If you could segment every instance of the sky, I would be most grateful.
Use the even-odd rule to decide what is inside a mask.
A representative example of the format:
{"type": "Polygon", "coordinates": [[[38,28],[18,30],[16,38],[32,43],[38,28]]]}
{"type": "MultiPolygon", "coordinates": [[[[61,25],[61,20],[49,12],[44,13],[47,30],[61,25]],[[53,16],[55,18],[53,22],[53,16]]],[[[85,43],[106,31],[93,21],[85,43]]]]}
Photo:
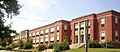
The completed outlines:
{"type": "Polygon", "coordinates": [[[29,29],[29,30],[39,27],[52,23],[59,20],[66,20],[70,21],[75,18],[86,15],[94,13],[98,13],[110,10],[115,10],[120,12],[120,0],[18,0],[19,4],[23,5],[22,6],[22,8],[20,10],[20,14],[16,16],[15,16],[11,19],[7,19],[7,22],[4,24],[7,25],[11,23],[12,25],[11,29],[13,29],[17,31],[19,33],[23,30],[29,29]]]}

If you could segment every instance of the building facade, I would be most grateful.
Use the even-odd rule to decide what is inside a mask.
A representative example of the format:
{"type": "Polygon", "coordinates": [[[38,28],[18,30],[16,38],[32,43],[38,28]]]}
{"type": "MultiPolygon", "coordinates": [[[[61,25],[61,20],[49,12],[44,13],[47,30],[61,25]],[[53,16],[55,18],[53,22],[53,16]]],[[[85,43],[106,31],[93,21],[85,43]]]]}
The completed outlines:
{"type": "Polygon", "coordinates": [[[71,37],[70,28],[70,22],[69,21],[61,20],[59,21],[57,21],[51,24],[46,25],[38,28],[33,29],[29,31],[29,38],[32,38],[33,40],[33,47],[37,47],[39,44],[44,44],[48,45],[56,42],[62,42],[63,40],[64,35],[66,37],[68,42],[70,43],[70,35],[71,37]]]}
{"type": "Polygon", "coordinates": [[[26,38],[24,39],[32,38],[33,40],[33,46],[36,47],[40,44],[44,44],[48,45],[52,43],[58,42],[62,42],[63,40],[64,35],[67,39],[68,42],[70,42],[68,43],[73,45],[76,44],[81,44],[81,43],[85,44],[86,40],[86,38],[88,38],[88,40],[93,40],[91,41],[98,40],[96,41],[101,42],[112,41],[113,46],[116,47],[120,47],[120,12],[114,11],[115,10],[111,10],[109,11],[108,11],[96,14],[92,14],[76,18],[77,19],[73,19],[70,21],[63,20],[57,21],[53,23],[40,27],[34,29],[21,32],[20,35],[16,35],[15,37],[18,37],[16,39],[14,37],[14,40],[17,40],[15,41],[19,40],[18,38],[23,39],[26,38]],[[88,37],[86,37],[86,33],[88,36],[88,37]],[[20,37],[25,37],[23,38],[20,37]],[[89,31],[86,31],[87,30],[89,31]]]}
{"type": "Polygon", "coordinates": [[[20,39],[21,41],[21,39],[25,41],[27,41],[29,34],[29,30],[24,30],[22,31],[18,34],[13,36],[13,42],[19,42],[20,39]]]}
{"type": "Polygon", "coordinates": [[[93,41],[94,40],[98,40],[96,41],[101,42],[112,41],[113,46],[116,47],[120,47],[120,13],[112,10],[104,12],[97,14],[92,14],[81,17],[74,19],[71,21],[71,25],[72,33],[71,32],[72,36],[72,44],[76,44],[85,43],[86,41],[86,33],[88,33],[88,39],[93,41]],[[88,23],[86,23],[86,20],[88,20],[88,23]],[[88,31],[85,30],[88,29],[88,31]],[[89,28],[86,28],[87,27],[89,28]]]}

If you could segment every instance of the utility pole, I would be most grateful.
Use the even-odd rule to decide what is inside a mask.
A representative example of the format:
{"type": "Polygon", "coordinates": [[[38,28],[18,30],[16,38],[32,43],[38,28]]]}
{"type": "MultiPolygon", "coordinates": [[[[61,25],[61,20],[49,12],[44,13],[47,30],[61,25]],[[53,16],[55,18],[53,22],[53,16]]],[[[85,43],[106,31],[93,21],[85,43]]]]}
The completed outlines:
{"type": "Polygon", "coordinates": [[[86,34],[85,32],[86,40],[86,52],[88,52],[88,20],[89,22],[88,18],[85,22],[86,30],[85,28],[86,34]]]}

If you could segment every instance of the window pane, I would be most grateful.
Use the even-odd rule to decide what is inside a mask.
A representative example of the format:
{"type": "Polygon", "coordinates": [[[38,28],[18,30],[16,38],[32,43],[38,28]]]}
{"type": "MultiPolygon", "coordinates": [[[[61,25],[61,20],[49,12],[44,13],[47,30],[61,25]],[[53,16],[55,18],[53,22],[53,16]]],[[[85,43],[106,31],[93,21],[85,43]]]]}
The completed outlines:
{"type": "Polygon", "coordinates": [[[105,24],[105,18],[101,18],[101,24],[105,24]]]}

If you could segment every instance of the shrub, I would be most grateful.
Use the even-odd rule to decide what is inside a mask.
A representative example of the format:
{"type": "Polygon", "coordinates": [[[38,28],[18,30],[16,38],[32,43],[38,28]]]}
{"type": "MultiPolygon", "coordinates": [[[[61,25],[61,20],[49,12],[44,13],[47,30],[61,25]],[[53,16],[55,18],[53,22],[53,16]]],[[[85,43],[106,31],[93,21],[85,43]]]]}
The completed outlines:
{"type": "Polygon", "coordinates": [[[19,47],[19,44],[17,43],[11,43],[10,46],[12,46],[14,48],[19,47]]]}
{"type": "Polygon", "coordinates": [[[32,48],[33,40],[34,39],[29,39],[25,42],[22,41],[24,40],[20,40],[19,43],[20,49],[31,49],[32,48]]]}
{"type": "Polygon", "coordinates": [[[100,43],[101,47],[101,48],[105,48],[106,46],[106,42],[102,43],[100,43]]]}
{"type": "Polygon", "coordinates": [[[60,48],[60,43],[55,43],[53,47],[54,48],[54,52],[60,52],[61,51],[60,48]]]}
{"type": "Polygon", "coordinates": [[[28,41],[27,39],[27,43],[26,41],[23,47],[23,49],[31,49],[32,48],[32,44],[33,40],[31,39],[29,39],[28,41]]]}
{"type": "Polygon", "coordinates": [[[111,41],[107,41],[107,42],[100,43],[102,48],[105,48],[107,45],[107,48],[112,48],[112,42],[111,41]]]}
{"type": "Polygon", "coordinates": [[[46,45],[42,44],[41,43],[38,47],[38,50],[41,51],[46,49],[46,45]]]}
{"type": "Polygon", "coordinates": [[[101,48],[101,45],[96,41],[89,41],[89,47],[92,48],[101,48]]]}
{"type": "Polygon", "coordinates": [[[19,43],[20,49],[22,49],[24,45],[23,40],[20,40],[19,43]]]}
{"type": "Polygon", "coordinates": [[[6,46],[5,49],[8,50],[12,50],[13,48],[13,47],[9,45],[10,46],[6,46]]]}
{"type": "Polygon", "coordinates": [[[54,44],[50,44],[48,47],[48,49],[53,49],[54,44]]]}
{"type": "Polygon", "coordinates": [[[69,45],[65,37],[62,43],[60,43],[60,50],[62,51],[70,49],[69,45]]]}
{"type": "Polygon", "coordinates": [[[23,49],[31,49],[32,48],[30,44],[31,43],[26,42],[23,47],[23,49]]]}
{"type": "Polygon", "coordinates": [[[66,38],[64,36],[64,39],[62,43],[56,43],[54,46],[54,52],[58,52],[70,49],[69,45],[66,38]]]}
{"type": "Polygon", "coordinates": [[[0,50],[5,50],[5,47],[0,47],[0,50]]]}

